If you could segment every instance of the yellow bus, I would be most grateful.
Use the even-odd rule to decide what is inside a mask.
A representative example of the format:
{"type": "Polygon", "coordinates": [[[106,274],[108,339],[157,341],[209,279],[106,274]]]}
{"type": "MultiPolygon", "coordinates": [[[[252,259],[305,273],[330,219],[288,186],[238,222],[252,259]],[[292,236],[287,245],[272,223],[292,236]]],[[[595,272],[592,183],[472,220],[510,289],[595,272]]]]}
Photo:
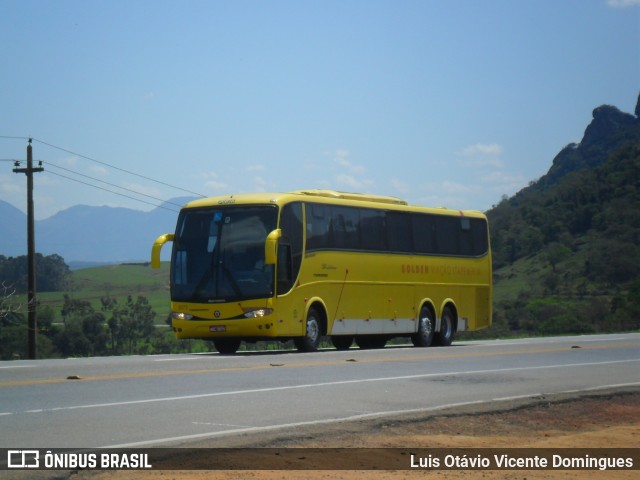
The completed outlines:
{"type": "Polygon", "coordinates": [[[170,280],[172,326],[177,338],[211,339],[219,353],[235,353],[243,342],[293,339],[298,350],[308,352],[317,350],[322,337],[329,336],[336,349],[349,349],[354,341],[361,348],[381,348],[393,337],[409,337],[415,346],[451,345],[456,332],[490,327],[492,319],[492,265],[487,219],[481,212],[409,206],[406,202],[394,197],[347,193],[325,190],[302,190],[288,193],[263,193],[222,196],[192,201],[181,209],[174,234],[166,234],[157,238],[152,248],[152,267],[160,267],[160,250],[166,242],[172,241],[170,280]]]}

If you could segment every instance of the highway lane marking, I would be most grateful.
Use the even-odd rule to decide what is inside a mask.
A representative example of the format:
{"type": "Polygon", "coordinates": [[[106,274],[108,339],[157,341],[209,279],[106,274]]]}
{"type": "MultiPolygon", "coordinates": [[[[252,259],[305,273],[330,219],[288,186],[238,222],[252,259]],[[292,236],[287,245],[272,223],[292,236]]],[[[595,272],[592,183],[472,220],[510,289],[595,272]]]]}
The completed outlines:
{"type": "Polygon", "coordinates": [[[174,357],[172,358],[168,358],[156,359],[152,360],[155,362],[159,362],[188,361],[201,361],[201,358],[193,357],[174,357]]]}
{"type": "MultiPolygon", "coordinates": [[[[613,345],[591,345],[582,347],[578,349],[574,349],[569,346],[502,352],[451,353],[379,358],[358,358],[353,364],[396,362],[409,362],[425,360],[436,360],[480,357],[543,354],[557,352],[579,351],[636,347],[640,348],[640,342],[631,342],[613,345]]],[[[94,376],[79,375],[81,381],[98,381],[146,378],[164,376],[222,373],[270,369],[275,368],[268,363],[259,365],[202,369],[128,373],[94,376]]],[[[64,378],[36,379],[7,381],[0,381],[0,388],[7,387],[64,383],[69,381],[66,375],[64,378]]],[[[279,368],[304,368],[320,366],[341,366],[345,364],[346,359],[326,361],[314,361],[282,364],[279,368]]],[[[354,350],[354,354],[360,350],[354,350]]],[[[390,349],[388,353],[394,353],[390,349]]]]}
{"type": "MultiPolygon", "coordinates": [[[[332,424],[352,421],[365,420],[411,414],[424,414],[430,412],[435,412],[447,409],[476,405],[488,404],[496,402],[534,398],[546,395],[542,393],[531,393],[531,394],[508,397],[500,397],[487,400],[479,400],[446,404],[430,407],[365,413],[328,419],[262,426],[244,427],[228,430],[178,436],[123,444],[105,446],[102,448],[132,448],[155,445],[164,445],[177,444],[191,441],[232,435],[263,432],[308,426],[314,426],[332,424]]],[[[605,385],[597,387],[592,387],[582,390],[571,390],[553,393],[555,395],[580,392],[632,386],[637,387],[640,383],[605,385]]]]}
{"type": "Polygon", "coordinates": [[[640,362],[640,358],[635,360],[623,360],[600,362],[593,362],[522,367],[514,367],[510,368],[447,372],[409,375],[390,377],[369,378],[317,383],[313,384],[292,385],[220,392],[168,397],[163,397],[135,400],[79,405],[35,409],[15,412],[0,412],[0,416],[23,414],[45,413],[97,408],[107,408],[164,402],[185,401],[206,398],[263,393],[291,390],[298,390],[312,388],[380,382],[398,381],[451,376],[498,373],[532,370],[569,368],[576,367],[612,365],[616,364],[640,362]]]}

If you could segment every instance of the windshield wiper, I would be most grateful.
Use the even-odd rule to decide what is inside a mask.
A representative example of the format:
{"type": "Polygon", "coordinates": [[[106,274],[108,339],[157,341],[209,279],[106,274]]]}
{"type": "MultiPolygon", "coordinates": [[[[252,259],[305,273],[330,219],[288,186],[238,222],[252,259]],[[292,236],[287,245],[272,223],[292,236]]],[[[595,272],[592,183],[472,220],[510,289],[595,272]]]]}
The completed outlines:
{"type": "Polygon", "coordinates": [[[221,262],[221,266],[226,276],[229,283],[236,294],[239,298],[243,298],[243,293],[238,284],[233,274],[229,269],[228,267],[222,263],[221,262]]]}

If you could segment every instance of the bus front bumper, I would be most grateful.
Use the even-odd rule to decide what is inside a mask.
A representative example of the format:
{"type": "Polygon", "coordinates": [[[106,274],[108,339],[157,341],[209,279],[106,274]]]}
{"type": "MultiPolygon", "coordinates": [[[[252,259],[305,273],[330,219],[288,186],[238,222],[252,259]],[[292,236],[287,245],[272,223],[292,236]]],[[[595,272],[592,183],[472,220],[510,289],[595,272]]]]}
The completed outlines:
{"type": "Polygon", "coordinates": [[[259,318],[224,320],[216,321],[203,319],[191,320],[172,319],[172,327],[175,334],[178,339],[187,339],[191,338],[204,339],[227,338],[252,338],[277,337],[277,330],[275,321],[271,318],[264,317],[259,318]]]}

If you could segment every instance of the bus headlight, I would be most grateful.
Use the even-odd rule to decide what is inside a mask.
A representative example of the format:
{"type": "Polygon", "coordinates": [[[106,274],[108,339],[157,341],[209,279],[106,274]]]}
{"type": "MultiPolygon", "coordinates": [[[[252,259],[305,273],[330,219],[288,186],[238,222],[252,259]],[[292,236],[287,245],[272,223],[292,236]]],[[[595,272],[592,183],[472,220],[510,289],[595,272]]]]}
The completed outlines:
{"type": "Polygon", "coordinates": [[[245,309],[244,312],[244,316],[247,318],[259,318],[264,317],[270,315],[273,311],[273,309],[267,308],[258,308],[256,309],[245,309]]]}
{"type": "Polygon", "coordinates": [[[187,313],[179,312],[172,312],[171,317],[178,320],[189,320],[193,318],[193,315],[187,313]]]}

